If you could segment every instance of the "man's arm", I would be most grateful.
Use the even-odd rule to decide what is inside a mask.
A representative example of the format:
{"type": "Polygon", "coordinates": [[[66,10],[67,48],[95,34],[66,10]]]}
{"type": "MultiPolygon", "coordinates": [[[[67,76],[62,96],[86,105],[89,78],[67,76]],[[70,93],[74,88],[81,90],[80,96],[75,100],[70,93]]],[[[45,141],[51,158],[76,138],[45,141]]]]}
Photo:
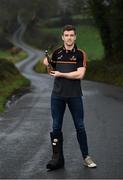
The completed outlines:
{"type": "Polygon", "coordinates": [[[85,67],[81,67],[77,68],[77,71],[70,72],[68,73],[64,73],[57,71],[51,71],[50,75],[54,76],[55,77],[63,77],[69,79],[83,79],[84,75],[85,75],[86,69],[85,67]]]}

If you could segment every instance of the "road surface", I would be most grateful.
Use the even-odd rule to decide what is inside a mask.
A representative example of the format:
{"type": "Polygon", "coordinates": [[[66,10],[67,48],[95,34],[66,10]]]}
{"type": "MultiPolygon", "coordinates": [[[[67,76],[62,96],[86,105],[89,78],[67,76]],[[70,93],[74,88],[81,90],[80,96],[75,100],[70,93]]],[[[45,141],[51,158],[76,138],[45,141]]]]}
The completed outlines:
{"type": "Polygon", "coordinates": [[[21,35],[24,30],[20,29],[14,36],[14,43],[28,52],[29,56],[26,60],[17,64],[17,66],[24,75],[31,80],[32,84],[31,88],[31,92],[23,96],[13,104],[2,114],[0,114],[0,179],[110,179],[123,179],[123,167],[122,169],[123,156],[123,89],[109,85],[83,80],[82,82],[84,107],[85,111],[85,123],[88,137],[89,149],[90,153],[97,163],[98,167],[95,169],[89,169],[83,166],[83,162],[76,137],[76,133],[71,115],[67,107],[65,114],[63,126],[64,144],[65,168],[54,171],[47,172],[45,165],[51,156],[51,149],[49,133],[51,130],[52,120],[50,110],[50,96],[53,84],[53,78],[46,74],[37,74],[32,69],[33,66],[39,58],[44,55],[43,53],[30,47],[22,42],[21,35]]]}

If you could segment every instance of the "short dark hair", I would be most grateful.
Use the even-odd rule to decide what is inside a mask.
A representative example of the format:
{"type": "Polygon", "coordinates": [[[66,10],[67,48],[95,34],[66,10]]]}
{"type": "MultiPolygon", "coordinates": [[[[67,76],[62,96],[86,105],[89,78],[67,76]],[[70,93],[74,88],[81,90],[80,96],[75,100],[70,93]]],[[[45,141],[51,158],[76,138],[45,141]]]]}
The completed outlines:
{"type": "Polygon", "coordinates": [[[76,35],[76,28],[72,25],[65,25],[63,28],[63,34],[65,30],[66,31],[70,31],[73,30],[75,33],[76,35]]]}

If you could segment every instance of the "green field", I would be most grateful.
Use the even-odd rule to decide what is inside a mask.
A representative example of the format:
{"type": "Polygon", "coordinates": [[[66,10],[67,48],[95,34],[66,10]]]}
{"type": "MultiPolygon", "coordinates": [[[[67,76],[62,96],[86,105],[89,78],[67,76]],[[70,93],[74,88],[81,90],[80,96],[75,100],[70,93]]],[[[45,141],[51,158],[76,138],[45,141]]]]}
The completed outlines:
{"type": "Polygon", "coordinates": [[[95,27],[91,26],[92,27],[88,26],[82,26],[77,28],[77,41],[78,47],[86,51],[88,56],[88,61],[102,59],[104,55],[104,51],[100,37],[99,33],[95,27]]]}

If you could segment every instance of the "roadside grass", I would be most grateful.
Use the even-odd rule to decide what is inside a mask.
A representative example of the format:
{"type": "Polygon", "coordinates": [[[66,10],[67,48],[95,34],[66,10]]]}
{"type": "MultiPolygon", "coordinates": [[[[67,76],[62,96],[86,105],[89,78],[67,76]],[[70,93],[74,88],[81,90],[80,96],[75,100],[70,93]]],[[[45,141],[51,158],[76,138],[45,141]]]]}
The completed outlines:
{"type": "Polygon", "coordinates": [[[28,55],[25,51],[21,50],[21,51],[17,53],[12,55],[12,53],[8,50],[0,50],[0,58],[3,58],[11,62],[16,63],[23,60],[24,59],[28,57],[28,55]]]}
{"type": "Polygon", "coordinates": [[[5,80],[0,80],[0,112],[4,112],[6,105],[7,102],[12,95],[16,95],[19,91],[21,91],[25,89],[26,90],[30,85],[29,79],[28,81],[24,76],[23,76],[19,74],[15,76],[5,80]]]}
{"type": "Polygon", "coordinates": [[[0,58],[5,58],[9,56],[10,56],[10,52],[7,50],[0,50],[0,58]]]}
{"type": "Polygon", "coordinates": [[[47,73],[47,69],[45,65],[43,63],[43,58],[41,58],[34,67],[34,69],[33,67],[34,71],[36,71],[38,73],[47,73]]]}
{"type": "Polygon", "coordinates": [[[14,63],[19,61],[28,56],[27,55],[24,51],[18,53],[14,58],[11,55],[7,50],[7,52],[3,51],[0,51],[0,112],[4,112],[5,108],[5,105],[7,101],[13,94],[17,94],[19,91],[23,91],[30,87],[30,82],[27,78],[22,75],[21,74],[17,68],[15,67],[14,63]]]}
{"type": "Polygon", "coordinates": [[[101,82],[114,85],[117,86],[123,87],[123,64],[115,64],[109,63],[102,61],[92,61],[88,63],[88,65],[87,70],[85,75],[85,79],[95,81],[101,82]]]}

